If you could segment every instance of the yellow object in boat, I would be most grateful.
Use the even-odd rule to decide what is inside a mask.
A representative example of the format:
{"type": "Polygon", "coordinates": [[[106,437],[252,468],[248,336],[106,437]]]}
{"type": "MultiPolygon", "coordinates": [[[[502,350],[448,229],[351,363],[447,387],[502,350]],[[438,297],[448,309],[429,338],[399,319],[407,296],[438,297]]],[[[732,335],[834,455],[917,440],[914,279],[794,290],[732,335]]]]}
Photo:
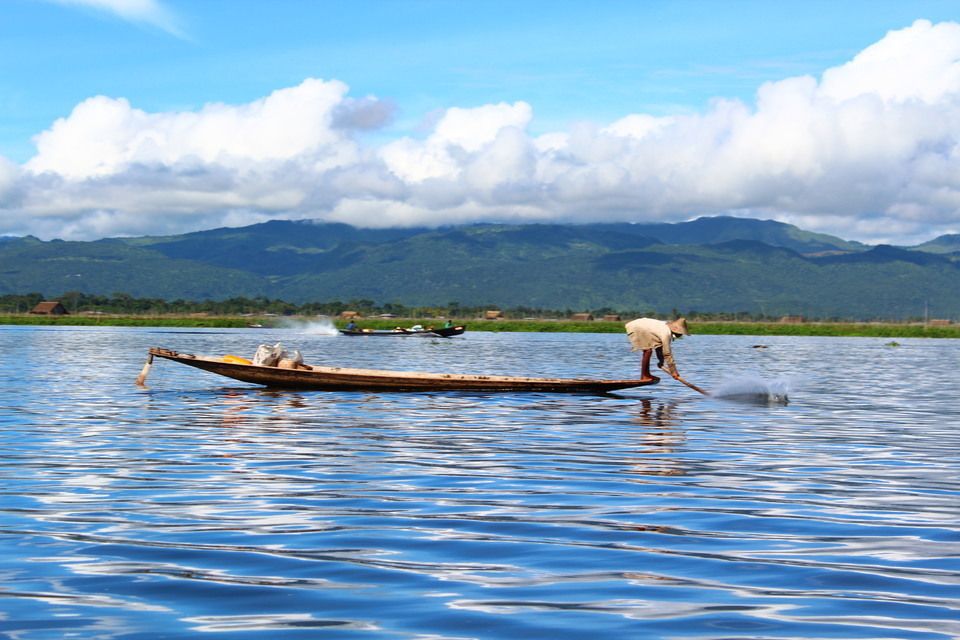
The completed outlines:
{"type": "Polygon", "coordinates": [[[252,364],[251,361],[241,357],[230,355],[223,356],[223,361],[228,363],[247,364],[252,364]]]}

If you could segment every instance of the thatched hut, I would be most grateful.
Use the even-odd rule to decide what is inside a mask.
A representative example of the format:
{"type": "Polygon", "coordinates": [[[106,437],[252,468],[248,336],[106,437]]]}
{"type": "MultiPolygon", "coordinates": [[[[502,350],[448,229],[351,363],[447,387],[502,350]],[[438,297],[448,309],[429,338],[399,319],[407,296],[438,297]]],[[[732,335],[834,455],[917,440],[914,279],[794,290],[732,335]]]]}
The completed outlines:
{"type": "Polygon", "coordinates": [[[29,313],[39,315],[69,315],[69,311],[58,301],[45,301],[37,304],[29,313]]]}

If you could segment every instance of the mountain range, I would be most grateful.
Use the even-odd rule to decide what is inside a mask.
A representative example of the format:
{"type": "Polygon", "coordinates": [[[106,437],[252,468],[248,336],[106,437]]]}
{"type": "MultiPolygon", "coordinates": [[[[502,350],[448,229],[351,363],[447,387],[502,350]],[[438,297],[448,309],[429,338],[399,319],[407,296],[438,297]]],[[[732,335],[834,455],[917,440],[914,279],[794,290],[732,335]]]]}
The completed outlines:
{"type": "Polygon", "coordinates": [[[52,299],[70,290],[102,295],[124,293],[134,297],[191,300],[267,297],[291,302],[371,300],[379,304],[394,302],[410,307],[451,304],[581,310],[607,309],[627,313],[670,312],[745,313],[832,318],[896,320],[927,315],[940,318],[960,317],[960,235],[945,235],[915,247],[870,246],[772,221],[726,217],[707,217],[676,224],[597,223],[593,224],[482,224],[442,228],[366,229],[343,224],[306,221],[274,221],[238,228],[224,228],[176,235],[79,241],[42,241],[32,237],[0,238],[0,295],[40,292],[52,299]]]}

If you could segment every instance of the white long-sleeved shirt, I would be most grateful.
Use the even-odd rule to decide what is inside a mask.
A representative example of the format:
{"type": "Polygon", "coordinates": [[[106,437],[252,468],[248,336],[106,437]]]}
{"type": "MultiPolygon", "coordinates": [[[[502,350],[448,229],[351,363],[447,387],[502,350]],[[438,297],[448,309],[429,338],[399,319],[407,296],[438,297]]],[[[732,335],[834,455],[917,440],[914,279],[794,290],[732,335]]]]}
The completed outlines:
{"type": "Polygon", "coordinates": [[[651,318],[641,318],[628,322],[625,326],[633,351],[662,348],[663,357],[668,369],[673,372],[677,372],[675,361],[672,353],[671,344],[673,334],[667,322],[651,318]]]}

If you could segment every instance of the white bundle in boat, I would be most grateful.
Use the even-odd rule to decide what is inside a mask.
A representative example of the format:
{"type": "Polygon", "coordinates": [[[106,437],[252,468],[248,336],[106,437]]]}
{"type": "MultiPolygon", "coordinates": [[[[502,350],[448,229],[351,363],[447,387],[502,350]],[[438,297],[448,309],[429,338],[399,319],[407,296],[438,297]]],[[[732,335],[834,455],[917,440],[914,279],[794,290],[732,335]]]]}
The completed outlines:
{"type": "Polygon", "coordinates": [[[259,346],[251,362],[255,365],[270,366],[276,366],[280,360],[284,357],[286,353],[282,346],[282,343],[278,342],[273,346],[262,344],[259,346]]]}
{"type": "Polygon", "coordinates": [[[299,350],[294,350],[293,352],[283,351],[282,355],[277,365],[277,366],[281,368],[294,369],[303,368],[303,359],[299,350]]]}
{"type": "Polygon", "coordinates": [[[282,343],[279,342],[272,346],[260,344],[251,364],[266,366],[276,366],[295,369],[300,368],[303,363],[303,358],[301,353],[297,350],[290,352],[283,348],[282,343]]]}

